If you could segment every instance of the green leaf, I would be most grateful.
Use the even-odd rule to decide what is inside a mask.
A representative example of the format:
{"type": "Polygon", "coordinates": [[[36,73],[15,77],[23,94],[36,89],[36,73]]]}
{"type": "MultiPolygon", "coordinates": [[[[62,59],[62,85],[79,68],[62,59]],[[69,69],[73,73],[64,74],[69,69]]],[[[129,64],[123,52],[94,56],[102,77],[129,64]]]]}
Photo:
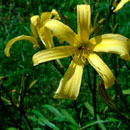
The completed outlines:
{"type": "Polygon", "coordinates": [[[88,110],[91,115],[94,116],[94,111],[92,106],[87,102],[84,103],[85,106],[88,110]]]}
{"type": "Polygon", "coordinates": [[[68,120],[68,122],[74,125],[79,128],[78,124],[76,122],[70,114],[64,109],[61,110],[61,111],[68,120]]]}
{"type": "Polygon", "coordinates": [[[130,95],[130,89],[126,89],[128,90],[122,90],[124,95],[130,95]]]}
{"type": "Polygon", "coordinates": [[[67,111],[62,110],[62,113],[58,111],[57,109],[50,105],[43,105],[43,107],[47,108],[48,110],[51,111],[52,113],[54,113],[57,118],[55,119],[61,122],[61,121],[64,121],[64,122],[70,123],[70,124],[68,124],[68,126],[71,130],[74,130],[79,128],[78,124],[75,121],[69,114],[67,111]],[[64,116],[63,114],[65,114],[64,116]],[[62,114],[62,113],[64,113],[62,114]]]}
{"type": "Polygon", "coordinates": [[[33,130],[42,130],[44,129],[38,128],[33,128],[33,130]]]}
{"type": "MultiPolygon", "coordinates": [[[[94,110],[92,106],[87,102],[84,103],[85,106],[88,110],[90,114],[94,117],[94,110]]],[[[106,130],[105,126],[103,125],[105,124],[100,123],[99,126],[101,129],[102,130],[106,130]]],[[[98,114],[97,116],[97,120],[100,120],[100,118],[98,114]]]]}
{"type": "Polygon", "coordinates": [[[65,121],[66,120],[64,115],[60,113],[57,109],[50,105],[44,105],[42,106],[48,109],[48,110],[55,114],[55,116],[59,117],[57,119],[60,121],[65,121]]]}
{"type": "Polygon", "coordinates": [[[61,130],[57,127],[56,126],[56,125],[50,122],[43,114],[36,110],[33,110],[33,113],[38,116],[38,120],[39,124],[43,125],[42,126],[46,125],[54,130],[61,130]]]}
{"type": "Polygon", "coordinates": [[[18,130],[15,128],[11,127],[6,130],[18,130]]]}
{"type": "Polygon", "coordinates": [[[73,5],[74,1],[72,0],[69,1],[69,6],[67,7],[71,7],[73,5]]]}
{"type": "Polygon", "coordinates": [[[37,118],[34,114],[33,116],[30,116],[29,119],[30,119],[34,122],[37,122],[38,119],[37,118]]]}
{"type": "Polygon", "coordinates": [[[1,96],[1,100],[5,102],[10,105],[11,104],[9,100],[6,98],[1,96]]]}
{"type": "Polygon", "coordinates": [[[77,127],[73,125],[68,124],[69,130],[79,130],[79,127],[77,127]]]}
{"type": "Polygon", "coordinates": [[[119,121],[113,118],[111,118],[105,121],[101,120],[95,121],[91,123],[89,123],[78,130],[81,130],[87,128],[96,124],[106,123],[113,122],[119,121]]]}

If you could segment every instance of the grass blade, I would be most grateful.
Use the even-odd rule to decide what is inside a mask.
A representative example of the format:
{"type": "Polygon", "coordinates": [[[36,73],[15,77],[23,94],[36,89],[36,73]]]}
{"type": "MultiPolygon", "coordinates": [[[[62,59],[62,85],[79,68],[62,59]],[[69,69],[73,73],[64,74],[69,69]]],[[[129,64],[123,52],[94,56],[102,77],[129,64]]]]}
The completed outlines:
{"type": "Polygon", "coordinates": [[[38,121],[40,121],[39,124],[40,122],[43,123],[54,130],[61,130],[57,127],[56,126],[56,125],[50,122],[43,114],[36,110],[33,110],[33,113],[38,116],[38,121]]]}

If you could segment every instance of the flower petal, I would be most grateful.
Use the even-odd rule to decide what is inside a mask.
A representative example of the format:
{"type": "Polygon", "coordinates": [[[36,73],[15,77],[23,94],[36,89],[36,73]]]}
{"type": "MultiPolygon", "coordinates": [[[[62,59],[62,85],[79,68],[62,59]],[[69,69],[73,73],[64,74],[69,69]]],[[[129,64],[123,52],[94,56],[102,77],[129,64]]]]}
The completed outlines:
{"type": "Polygon", "coordinates": [[[38,34],[37,29],[40,28],[41,24],[40,18],[39,15],[35,15],[30,18],[31,24],[30,23],[31,32],[33,37],[38,38],[39,37],[38,34]]]}
{"type": "Polygon", "coordinates": [[[31,17],[31,24],[34,26],[36,26],[40,28],[41,26],[41,21],[39,15],[35,15],[31,17]]]}
{"type": "Polygon", "coordinates": [[[98,36],[91,39],[90,40],[91,43],[96,45],[95,46],[93,49],[93,51],[98,52],[106,52],[111,53],[118,54],[121,56],[119,57],[125,60],[130,60],[129,53],[129,39],[119,34],[103,34],[105,35],[98,36]]]}
{"type": "Polygon", "coordinates": [[[47,28],[46,29],[43,25],[43,27],[41,27],[38,33],[39,33],[39,36],[42,42],[46,48],[50,48],[54,47],[53,36],[51,31],[47,28]]]}
{"type": "Polygon", "coordinates": [[[61,39],[62,39],[67,42],[71,44],[75,44],[79,43],[78,38],[77,40],[77,36],[73,30],[68,26],[57,20],[52,20],[48,21],[45,25],[45,27],[46,27],[51,30],[53,31],[54,35],[61,39]]]}
{"type": "Polygon", "coordinates": [[[55,94],[54,98],[67,99],[76,100],[79,93],[81,83],[83,71],[84,64],[78,63],[77,61],[77,63],[73,60],[70,65],[64,76],[61,80],[58,88],[55,94]]]}
{"type": "Polygon", "coordinates": [[[102,78],[104,82],[105,88],[108,88],[114,84],[114,78],[115,80],[113,73],[112,72],[108,67],[102,60],[99,56],[93,53],[91,53],[87,56],[89,57],[87,58],[89,63],[92,65],[102,78]]]}
{"type": "Polygon", "coordinates": [[[77,8],[77,17],[78,31],[78,35],[81,41],[81,42],[86,43],[88,41],[90,32],[90,28],[91,14],[90,5],[78,5],[77,8]]]}
{"type": "Polygon", "coordinates": [[[41,23],[44,24],[47,19],[48,21],[51,17],[51,12],[43,12],[41,16],[41,23]]]}
{"type": "Polygon", "coordinates": [[[61,20],[59,19],[61,19],[59,13],[54,9],[52,9],[51,14],[51,18],[53,15],[53,19],[61,20]]]}
{"type": "Polygon", "coordinates": [[[55,9],[51,9],[53,10],[50,12],[43,12],[41,16],[41,23],[44,24],[45,24],[46,21],[52,18],[52,19],[56,19],[60,20],[60,17],[58,13],[55,9]]]}
{"type": "Polygon", "coordinates": [[[31,35],[37,39],[39,37],[38,34],[38,33],[36,28],[37,27],[32,24],[30,24],[31,31],[31,35]]]}
{"type": "Polygon", "coordinates": [[[19,36],[15,38],[14,38],[7,43],[5,50],[5,55],[9,57],[10,55],[10,49],[13,44],[17,41],[22,40],[26,40],[30,41],[33,45],[34,50],[36,47],[40,47],[39,46],[35,38],[30,36],[22,35],[20,36],[19,36]]]}
{"type": "Polygon", "coordinates": [[[126,3],[130,1],[130,0],[121,0],[114,10],[112,11],[115,12],[116,12],[123,7],[126,3]]]}
{"type": "Polygon", "coordinates": [[[71,56],[73,54],[72,47],[73,46],[59,46],[61,47],[56,47],[48,49],[46,49],[42,51],[38,52],[35,54],[34,53],[33,60],[34,65],[37,65],[44,62],[53,60],[67,57],[71,56]]]}

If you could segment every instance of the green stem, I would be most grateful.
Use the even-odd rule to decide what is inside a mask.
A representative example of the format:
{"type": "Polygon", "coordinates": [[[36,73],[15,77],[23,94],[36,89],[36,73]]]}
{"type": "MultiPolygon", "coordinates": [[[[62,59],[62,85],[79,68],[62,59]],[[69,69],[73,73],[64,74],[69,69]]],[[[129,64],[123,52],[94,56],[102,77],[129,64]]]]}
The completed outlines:
{"type": "Polygon", "coordinates": [[[82,124],[80,116],[80,112],[77,106],[77,103],[74,99],[74,105],[77,115],[77,116],[79,123],[80,127],[83,127],[81,126],[82,124]]]}
{"type": "Polygon", "coordinates": [[[52,64],[56,69],[56,71],[57,69],[59,73],[60,71],[60,73],[63,77],[64,73],[64,70],[57,65],[56,61],[53,61],[51,62],[52,64]]]}
{"type": "MultiPolygon", "coordinates": [[[[93,94],[92,98],[93,96],[93,100],[94,114],[94,118],[96,122],[97,120],[97,114],[96,101],[96,74],[97,74],[95,70],[94,71],[94,82],[93,86],[94,86],[93,90],[93,94]]],[[[95,126],[96,130],[98,130],[98,125],[96,124],[95,126]]]]}
{"type": "Polygon", "coordinates": [[[113,13],[113,10],[111,9],[112,7],[112,3],[109,8],[110,10],[105,24],[103,31],[102,30],[103,34],[104,34],[107,27],[110,19],[113,13]]]}
{"type": "Polygon", "coordinates": [[[29,77],[30,76],[26,75],[22,78],[24,78],[23,83],[24,81],[23,85],[25,85],[20,87],[23,87],[23,91],[21,91],[20,98],[20,107],[19,105],[20,117],[22,121],[22,115],[24,117],[30,129],[31,130],[34,128],[32,127],[30,122],[25,113],[24,108],[24,99],[26,95],[27,91],[28,81],[29,81],[29,77]]]}
{"type": "MultiPolygon", "coordinates": [[[[92,92],[93,108],[94,108],[94,118],[96,122],[97,120],[97,115],[96,102],[96,72],[94,69],[94,79],[93,83],[94,81],[93,85],[93,89],[92,87],[90,74],[88,65],[87,67],[88,81],[90,91],[92,92]]],[[[98,126],[99,125],[95,124],[95,129],[98,130],[98,126]]]]}
{"type": "Polygon", "coordinates": [[[88,85],[91,92],[93,92],[93,89],[91,85],[91,80],[90,76],[89,67],[87,65],[87,69],[88,81],[88,85]]]}

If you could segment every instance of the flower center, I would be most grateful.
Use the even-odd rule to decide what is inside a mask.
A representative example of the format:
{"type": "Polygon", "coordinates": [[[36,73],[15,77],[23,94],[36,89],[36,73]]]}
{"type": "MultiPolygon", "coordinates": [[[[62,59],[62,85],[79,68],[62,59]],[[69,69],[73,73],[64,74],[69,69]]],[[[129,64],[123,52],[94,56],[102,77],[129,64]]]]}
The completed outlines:
{"type": "Polygon", "coordinates": [[[75,51],[75,55],[77,60],[81,60],[84,64],[85,63],[87,58],[90,51],[90,49],[85,45],[80,45],[82,46],[78,46],[75,51]]]}

